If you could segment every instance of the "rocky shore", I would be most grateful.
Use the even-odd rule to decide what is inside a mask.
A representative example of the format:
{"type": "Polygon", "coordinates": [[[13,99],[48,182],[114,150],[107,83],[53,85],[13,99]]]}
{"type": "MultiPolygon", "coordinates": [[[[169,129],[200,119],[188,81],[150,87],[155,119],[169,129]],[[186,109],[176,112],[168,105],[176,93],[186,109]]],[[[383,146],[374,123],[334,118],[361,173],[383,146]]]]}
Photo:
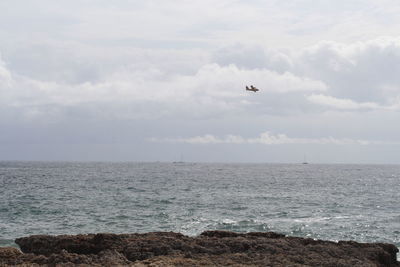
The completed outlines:
{"type": "Polygon", "coordinates": [[[64,235],[60,236],[40,235],[18,238],[15,242],[20,246],[21,250],[9,247],[0,249],[0,266],[138,266],[243,266],[353,266],[400,266],[400,264],[396,259],[397,248],[391,244],[377,243],[359,243],[352,241],[346,241],[334,242],[295,237],[287,237],[281,234],[271,232],[265,233],[251,233],[241,234],[223,231],[207,231],[196,237],[189,237],[178,233],[168,232],[159,232],[140,234],[112,234],[64,235]]]}

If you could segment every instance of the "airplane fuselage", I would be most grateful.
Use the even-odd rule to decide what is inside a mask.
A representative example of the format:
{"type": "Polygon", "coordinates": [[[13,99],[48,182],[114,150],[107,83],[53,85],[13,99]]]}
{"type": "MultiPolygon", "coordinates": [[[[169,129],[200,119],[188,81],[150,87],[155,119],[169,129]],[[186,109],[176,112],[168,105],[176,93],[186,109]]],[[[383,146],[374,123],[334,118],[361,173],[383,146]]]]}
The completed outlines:
{"type": "Polygon", "coordinates": [[[249,91],[251,91],[256,92],[260,90],[252,85],[250,87],[246,86],[246,90],[249,91]]]}

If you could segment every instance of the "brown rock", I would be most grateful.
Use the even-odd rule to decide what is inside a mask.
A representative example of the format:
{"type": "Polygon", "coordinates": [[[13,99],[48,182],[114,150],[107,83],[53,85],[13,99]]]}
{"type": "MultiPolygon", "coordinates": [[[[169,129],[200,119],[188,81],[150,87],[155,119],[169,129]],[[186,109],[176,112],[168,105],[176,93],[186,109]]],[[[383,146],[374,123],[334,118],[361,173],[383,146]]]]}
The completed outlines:
{"type": "Polygon", "coordinates": [[[17,262],[19,257],[24,254],[21,251],[16,248],[10,247],[0,247],[0,267],[1,265],[1,264],[5,264],[10,263],[17,262]]]}
{"type": "Polygon", "coordinates": [[[91,242],[93,239],[94,235],[62,235],[58,236],[40,235],[34,235],[34,236],[19,238],[14,241],[20,246],[21,250],[25,253],[32,253],[44,255],[49,255],[53,253],[59,253],[63,250],[70,252],[81,254],[85,254],[96,253],[100,251],[95,249],[95,245],[91,242]]]}
{"type": "Polygon", "coordinates": [[[286,237],[282,234],[272,233],[249,233],[245,234],[223,231],[207,231],[196,237],[189,237],[178,233],[166,232],[160,232],[141,234],[100,234],[49,236],[44,235],[19,238],[16,242],[24,253],[14,248],[6,248],[0,249],[0,265],[35,264],[42,266],[333,266],[400,266],[396,259],[397,248],[392,244],[373,243],[369,244],[350,241],[333,242],[294,237],[286,237]]]}

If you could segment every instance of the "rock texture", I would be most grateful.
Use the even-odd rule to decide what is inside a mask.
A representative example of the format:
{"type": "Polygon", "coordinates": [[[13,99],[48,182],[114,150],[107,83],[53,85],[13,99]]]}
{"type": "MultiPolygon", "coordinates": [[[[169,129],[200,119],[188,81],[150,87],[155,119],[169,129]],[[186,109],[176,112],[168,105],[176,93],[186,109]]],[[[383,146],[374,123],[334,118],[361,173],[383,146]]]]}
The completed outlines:
{"type": "Polygon", "coordinates": [[[15,248],[0,248],[0,266],[123,266],[256,266],[364,266],[400,266],[396,259],[397,248],[393,245],[380,243],[359,243],[351,241],[331,242],[295,237],[288,237],[275,233],[250,233],[244,234],[222,231],[207,231],[196,237],[189,237],[178,233],[168,232],[158,232],[142,234],[107,234],[69,235],[56,236],[40,235],[20,238],[15,241],[20,247],[22,252],[15,248]]]}

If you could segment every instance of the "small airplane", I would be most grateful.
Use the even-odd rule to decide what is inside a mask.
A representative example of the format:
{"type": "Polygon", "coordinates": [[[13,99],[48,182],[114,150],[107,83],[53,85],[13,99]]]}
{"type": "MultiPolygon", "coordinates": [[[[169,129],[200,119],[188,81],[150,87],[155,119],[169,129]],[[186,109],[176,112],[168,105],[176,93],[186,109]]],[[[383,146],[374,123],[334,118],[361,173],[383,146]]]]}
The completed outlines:
{"type": "Polygon", "coordinates": [[[250,89],[247,85],[246,88],[247,89],[245,90],[250,91],[256,92],[260,90],[259,89],[255,87],[252,85],[251,84],[250,89]]]}

